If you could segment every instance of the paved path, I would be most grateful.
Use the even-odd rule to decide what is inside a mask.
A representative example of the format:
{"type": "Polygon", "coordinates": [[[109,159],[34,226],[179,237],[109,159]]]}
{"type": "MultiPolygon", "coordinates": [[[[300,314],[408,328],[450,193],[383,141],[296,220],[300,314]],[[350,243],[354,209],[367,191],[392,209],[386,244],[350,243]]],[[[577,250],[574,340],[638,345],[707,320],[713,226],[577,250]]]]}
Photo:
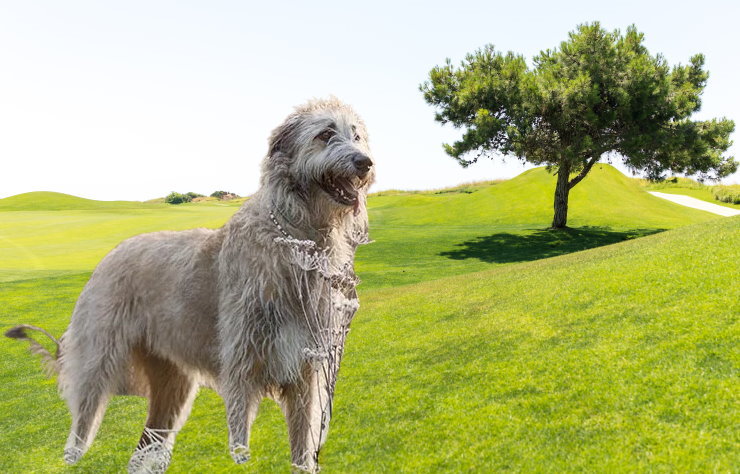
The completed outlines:
{"type": "Polygon", "coordinates": [[[673,202],[681,205],[706,211],[728,217],[731,216],[740,215],[740,210],[735,209],[714,204],[688,196],[683,195],[654,192],[649,192],[650,194],[673,202]]]}

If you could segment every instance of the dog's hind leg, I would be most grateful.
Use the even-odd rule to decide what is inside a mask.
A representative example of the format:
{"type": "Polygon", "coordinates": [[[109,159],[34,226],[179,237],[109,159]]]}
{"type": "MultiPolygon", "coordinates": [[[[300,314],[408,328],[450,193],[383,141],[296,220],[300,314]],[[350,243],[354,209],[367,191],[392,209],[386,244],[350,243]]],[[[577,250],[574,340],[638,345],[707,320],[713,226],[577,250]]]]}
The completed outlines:
{"type": "Polygon", "coordinates": [[[75,464],[87,450],[95,436],[102,420],[110,394],[108,387],[92,374],[88,373],[77,379],[74,387],[67,390],[66,396],[72,417],[72,426],[64,450],[64,459],[67,464],[75,464]]]}
{"type": "Polygon", "coordinates": [[[198,385],[195,379],[187,374],[171,362],[151,354],[136,354],[134,364],[140,364],[149,386],[149,410],[145,428],[128,466],[129,473],[164,473],[170,462],[175,438],[188,416],[198,389],[198,385]]]}

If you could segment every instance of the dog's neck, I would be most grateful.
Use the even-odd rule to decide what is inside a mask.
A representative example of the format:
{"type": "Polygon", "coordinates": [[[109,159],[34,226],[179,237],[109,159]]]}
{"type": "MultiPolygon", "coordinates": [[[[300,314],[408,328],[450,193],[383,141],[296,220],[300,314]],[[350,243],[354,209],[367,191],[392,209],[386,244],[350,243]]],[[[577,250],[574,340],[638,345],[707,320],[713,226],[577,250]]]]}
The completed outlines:
{"type": "Polygon", "coordinates": [[[330,244],[329,240],[335,229],[341,228],[347,225],[346,219],[352,219],[352,210],[336,204],[323,202],[327,200],[323,191],[316,189],[298,191],[287,187],[272,188],[269,193],[265,193],[262,197],[265,208],[270,210],[274,218],[273,222],[275,226],[280,225],[281,230],[286,232],[293,238],[300,240],[311,240],[320,246],[325,247],[330,244]]]}
{"type": "Polygon", "coordinates": [[[334,226],[334,222],[315,219],[311,220],[305,215],[290,210],[280,206],[273,202],[271,202],[269,216],[274,226],[284,237],[297,240],[311,240],[320,247],[325,247],[330,244],[329,240],[334,226]]]}

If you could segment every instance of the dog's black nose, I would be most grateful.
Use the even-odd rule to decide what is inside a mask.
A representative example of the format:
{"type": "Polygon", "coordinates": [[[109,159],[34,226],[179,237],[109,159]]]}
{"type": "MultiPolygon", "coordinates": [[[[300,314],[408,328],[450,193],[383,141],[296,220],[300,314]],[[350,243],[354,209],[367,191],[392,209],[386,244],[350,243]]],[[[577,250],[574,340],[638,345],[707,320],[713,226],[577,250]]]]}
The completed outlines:
{"type": "Polygon", "coordinates": [[[352,158],[353,163],[359,172],[365,174],[369,171],[373,164],[372,160],[367,156],[361,153],[356,153],[352,158]]]}

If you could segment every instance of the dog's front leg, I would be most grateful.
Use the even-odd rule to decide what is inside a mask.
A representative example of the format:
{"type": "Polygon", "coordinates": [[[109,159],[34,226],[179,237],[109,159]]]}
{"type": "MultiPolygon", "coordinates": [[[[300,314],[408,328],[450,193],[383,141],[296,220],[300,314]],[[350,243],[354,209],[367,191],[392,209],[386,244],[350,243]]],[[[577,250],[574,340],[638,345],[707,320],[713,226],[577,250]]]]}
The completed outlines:
{"type": "Polygon", "coordinates": [[[242,464],[250,460],[249,439],[251,426],[255,418],[261,398],[261,391],[251,383],[244,382],[242,378],[238,377],[226,377],[222,382],[222,396],[225,402],[229,435],[230,454],[237,464],[242,464]]]}
{"type": "Polygon", "coordinates": [[[282,387],[280,403],[286,418],[290,439],[292,463],[294,468],[307,472],[318,472],[318,454],[326,436],[331,408],[330,393],[325,375],[325,364],[320,363],[308,364],[300,381],[282,387]]]}

